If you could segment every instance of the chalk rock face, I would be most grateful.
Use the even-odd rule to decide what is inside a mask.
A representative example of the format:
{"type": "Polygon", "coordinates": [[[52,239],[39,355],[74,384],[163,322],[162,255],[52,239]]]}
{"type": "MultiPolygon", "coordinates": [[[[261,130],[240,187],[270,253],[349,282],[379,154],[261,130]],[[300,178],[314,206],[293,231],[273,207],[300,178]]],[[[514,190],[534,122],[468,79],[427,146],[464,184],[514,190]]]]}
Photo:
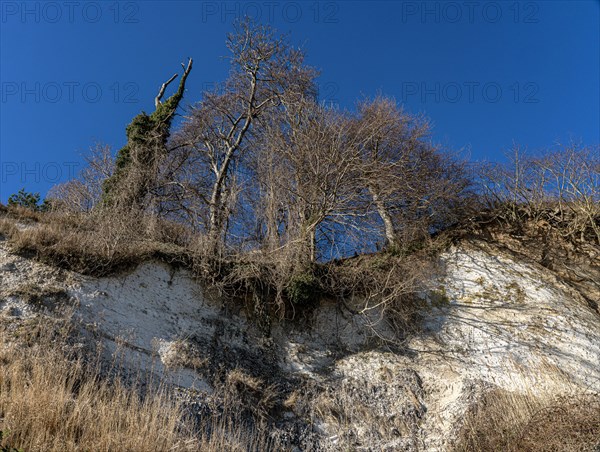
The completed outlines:
{"type": "Polygon", "coordinates": [[[414,368],[423,380],[428,414],[421,425],[425,450],[442,450],[478,391],[488,386],[530,394],[546,394],[580,390],[600,394],[600,318],[581,296],[542,267],[520,261],[488,245],[474,242],[454,247],[442,255],[442,271],[437,281],[438,287],[428,293],[432,307],[425,321],[425,334],[411,342],[411,347],[420,350],[414,368]]]}
{"type": "Polygon", "coordinates": [[[454,248],[443,256],[446,272],[442,281],[449,303],[434,310],[440,316],[431,316],[427,326],[434,331],[443,344],[444,350],[464,363],[464,374],[472,378],[480,378],[506,389],[542,389],[546,370],[556,369],[574,383],[583,386],[598,385],[600,362],[600,324],[598,319],[582,299],[578,299],[570,289],[544,270],[501,255],[493,255],[488,251],[472,246],[464,248],[454,248]]]}
{"type": "Polygon", "coordinates": [[[119,276],[94,278],[58,269],[12,254],[5,242],[0,241],[0,313],[4,322],[50,314],[53,299],[71,307],[72,317],[86,337],[103,343],[106,359],[116,355],[134,373],[145,370],[182,389],[193,391],[196,398],[215,397],[214,377],[218,372],[239,369],[278,389],[272,417],[273,434],[298,450],[446,450],[470,406],[484,389],[494,387],[520,392],[559,392],[567,388],[600,394],[600,317],[575,291],[544,268],[522,261],[485,243],[467,242],[451,248],[440,257],[440,269],[421,296],[426,300],[420,334],[406,339],[402,348],[387,348],[385,339],[393,335],[376,309],[360,315],[354,310],[325,299],[300,322],[273,325],[268,338],[245,312],[243,306],[223,302],[197,283],[188,271],[149,261],[119,276]],[[37,291],[40,295],[33,304],[28,294],[37,291]]]}

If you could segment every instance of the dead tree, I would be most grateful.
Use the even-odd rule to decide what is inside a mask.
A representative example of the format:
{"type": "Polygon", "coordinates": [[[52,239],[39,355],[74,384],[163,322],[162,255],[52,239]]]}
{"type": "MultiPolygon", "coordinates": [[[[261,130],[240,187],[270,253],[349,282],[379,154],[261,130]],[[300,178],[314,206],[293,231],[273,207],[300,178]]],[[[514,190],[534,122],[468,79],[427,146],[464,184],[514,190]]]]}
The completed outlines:
{"type": "Polygon", "coordinates": [[[177,91],[169,98],[165,102],[161,102],[168,85],[176,79],[179,74],[174,74],[170,79],[163,83],[155,99],[155,111],[149,115],[142,111],[127,127],[126,131],[128,140],[126,145],[117,153],[114,175],[106,180],[103,187],[105,204],[120,205],[126,208],[143,208],[145,198],[152,188],[155,181],[159,165],[168,153],[167,142],[169,138],[172,120],[183,97],[187,78],[192,68],[193,59],[189,58],[187,66],[182,63],[183,73],[177,91]]]}

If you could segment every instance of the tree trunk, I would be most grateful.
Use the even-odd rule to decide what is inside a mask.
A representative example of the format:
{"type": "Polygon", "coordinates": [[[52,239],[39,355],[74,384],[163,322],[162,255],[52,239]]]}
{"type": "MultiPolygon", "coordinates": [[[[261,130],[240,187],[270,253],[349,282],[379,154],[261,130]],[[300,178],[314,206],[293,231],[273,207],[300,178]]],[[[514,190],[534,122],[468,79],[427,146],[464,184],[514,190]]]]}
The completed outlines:
{"type": "Polygon", "coordinates": [[[309,231],[310,262],[315,262],[316,258],[316,232],[314,228],[309,231]]]}
{"type": "Polygon", "coordinates": [[[396,237],[395,230],[391,216],[386,208],[384,203],[374,189],[370,186],[369,190],[376,207],[378,213],[382,220],[384,224],[385,238],[386,236],[387,246],[392,247],[396,246],[396,237]]]}
{"type": "Polygon", "coordinates": [[[215,256],[219,255],[221,250],[222,232],[224,222],[223,221],[223,210],[222,195],[221,191],[217,189],[217,185],[215,185],[211,198],[210,207],[209,229],[208,233],[210,252],[215,256]]]}

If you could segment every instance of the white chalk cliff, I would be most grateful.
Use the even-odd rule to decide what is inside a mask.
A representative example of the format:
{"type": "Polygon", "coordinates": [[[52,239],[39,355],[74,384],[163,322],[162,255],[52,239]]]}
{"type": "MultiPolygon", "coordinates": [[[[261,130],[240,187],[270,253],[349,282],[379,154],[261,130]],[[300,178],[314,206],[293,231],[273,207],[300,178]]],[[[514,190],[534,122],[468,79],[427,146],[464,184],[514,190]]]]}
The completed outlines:
{"type": "Polygon", "coordinates": [[[175,385],[193,389],[197,400],[212,396],[211,370],[217,367],[240,368],[278,386],[282,402],[273,426],[298,450],[338,450],[343,446],[363,450],[446,450],[459,428],[466,412],[483,389],[494,387],[517,392],[579,392],[600,395],[600,315],[579,292],[542,266],[516,258],[514,254],[489,244],[473,240],[454,245],[441,255],[440,273],[431,276],[430,288],[421,295],[427,301],[420,332],[410,337],[402,349],[386,347],[376,338],[390,333],[374,322],[379,313],[371,311],[368,319],[326,299],[301,322],[273,325],[270,337],[264,337],[241,307],[222,302],[208,288],[200,286],[188,271],[152,261],[117,276],[95,278],[56,268],[12,253],[6,241],[0,241],[0,310],[4,322],[57,313],[52,313],[53,294],[65,292],[63,303],[72,307],[72,318],[88,338],[103,342],[107,357],[118,350],[128,365],[148,370],[175,385]],[[48,299],[33,305],[18,295],[23,286],[38,288],[48,299]]]}

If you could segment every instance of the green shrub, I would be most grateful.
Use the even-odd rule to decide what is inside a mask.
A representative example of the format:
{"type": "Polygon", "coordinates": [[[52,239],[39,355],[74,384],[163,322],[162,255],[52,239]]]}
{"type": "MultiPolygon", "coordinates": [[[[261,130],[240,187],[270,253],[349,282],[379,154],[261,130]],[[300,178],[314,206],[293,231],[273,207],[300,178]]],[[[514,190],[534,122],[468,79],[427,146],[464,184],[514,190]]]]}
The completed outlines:
{"type": "Polygon", "coordinates": [[[50,204],[45,200],[40,204],[40,193],[34,193],[26,192],[24,188],[21,188],[18,193],[10,195],[8,199],[8,207],[22,207],[30,209],[37,211],[44,211],[49,210],[50,204]]]}
{"type": "MultiPolygon", "coordinates": [[[[0,452],[23,452],[23,449],[17,449],[7,445],[2,445],[0,444],[0,452]]],[[[0,442],[5,438],[9,436],[10,432],[9,430],[4,431],[0,429],[0,442]]]]}
{"type": "Polygon", "coordinates": [[[320,293],[320,286],[318,280],[312,271],[308,270],[301,273],[298,273],[292,276],[286,288],[286,293],[288,298],[293,304],[302,305],[309,304],[315,301],[318,297],[320,293]]]}
{"type": "Polygon", "coordinates": [[[440,286],[439,290],[434,290],[430,291],[429,296],[432,305],[437,307],[441,307],[450,304],[450,300],[447,294],[444,286],[440,286]]]}

